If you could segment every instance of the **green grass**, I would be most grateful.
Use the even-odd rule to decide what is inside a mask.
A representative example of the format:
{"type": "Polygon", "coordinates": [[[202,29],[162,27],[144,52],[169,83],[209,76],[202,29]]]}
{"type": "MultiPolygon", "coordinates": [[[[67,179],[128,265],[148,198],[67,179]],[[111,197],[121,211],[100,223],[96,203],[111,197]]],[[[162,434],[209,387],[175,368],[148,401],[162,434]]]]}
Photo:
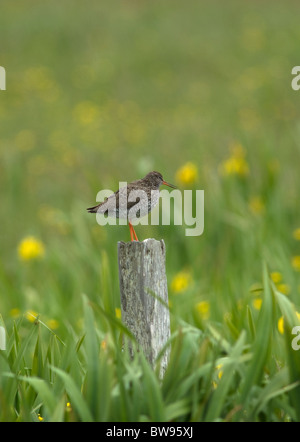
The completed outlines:
{"type": "Polygon", "coordinates": [[[117,1],[113,8],[109,2],[64,1],[49,5],[33,0],[15,3],[4,0],[0,13],[0,65],[6,68],[7,90],[0,92],[0,181],[1,205],[0,290],[0,324],[6,328],[7,348],[0,351],[0,421],[144,421],[300,421],[300,353],[292,349],[292,328],[299,323],[300,272],[292,257],[300,256],[300,243],[292,233],[299,227],[299,95],[291,87],[291,68],[298,64],[298,3],[267,2],[211,1],[117,1]],[[122,338],[127,332],[115,312],[120,306],[116,242],[130,240],[128,226],[99,226],[85,208],[94,204],[97,192],[104,188],[117,189],[119,181],[132,181],[152,170],[159,170],[166,180],[182,188],[205,189],[205,231],[201,237],[185,237],[185,226],[136,226],[138,238],[164,238],[172,330],[171,360],[163,381],[141,356],[132,361],[122,349],[122,338]],[[30,234],[44,243],[45,255],[39,260],[22,261],[18,254],[19,243],[30,234]],[[240,144],[249,173],[223,175],[224,163],[232,157],[231,146],[240,144]],[[179,181],[177,172],[188,160],[198,168],[198,178],[189,185],[179,181]],[[187,275],[183,291],[175,289],[177,275],[187,275]],[[272,271],[280,273],[282,280],[276,283],[271,278],[272,271]],[[38,318],[32,322],[28,311],[37,312],[38,318]],[[277,323],[284,316],[284,334],[277,323]],[[204,315],[201,302],[210,308],[204,315]]]}

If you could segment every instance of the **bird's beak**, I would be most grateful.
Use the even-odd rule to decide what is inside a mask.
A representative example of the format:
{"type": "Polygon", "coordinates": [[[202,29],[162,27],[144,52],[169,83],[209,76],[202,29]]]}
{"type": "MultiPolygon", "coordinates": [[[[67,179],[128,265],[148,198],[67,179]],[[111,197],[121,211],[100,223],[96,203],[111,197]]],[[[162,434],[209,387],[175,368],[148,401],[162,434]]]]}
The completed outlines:
{"type": "Polygon", "coordinates": [[[165,181],[164,181],[161,183],[172,188],[176,189],[177,187],[176,186],[165,181]]]}

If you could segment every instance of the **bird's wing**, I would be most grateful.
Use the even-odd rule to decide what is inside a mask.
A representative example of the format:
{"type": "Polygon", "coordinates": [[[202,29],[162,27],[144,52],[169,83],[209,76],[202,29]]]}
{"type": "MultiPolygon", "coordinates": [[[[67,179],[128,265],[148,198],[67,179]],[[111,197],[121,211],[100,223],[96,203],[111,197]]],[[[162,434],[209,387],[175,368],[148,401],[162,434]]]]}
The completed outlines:
{"type": "MultiPolygon", "coordinates": [[[[114,209],[115,207],[119,209],[120,191],[125,191],[126,187],[123,187],[107,198],[104,201],[97,205],[89,208],[86,210],[90,213],[104,213],[110,209],[110,208],[114,209]],[[102,211],[101,209],[102,206],[102,211]]],[[[138,197],[135,201],[128,201],[128,196],[129,192],[127,186],[127,194],[126,198],[127,204],[127,208],[128,210],[135,206],[138,203],[139,199],[138,197]]]]}
{"type": "MultiPolygon", "coordinates": [[[[138,197],[136,201],[128,201],[128,197],[129,193],[128,186],[127,188],[127,196],[126,194],[127,208],[128,210],[135,206],[137,203],[139,199],[138,197]]],[[[120,196],[120,192],[121,190],[121,193],[123,188],[125,192],[126,187],[122,188],[115,193],[116,201],[116,206],[119,207],[120,196]]]]}

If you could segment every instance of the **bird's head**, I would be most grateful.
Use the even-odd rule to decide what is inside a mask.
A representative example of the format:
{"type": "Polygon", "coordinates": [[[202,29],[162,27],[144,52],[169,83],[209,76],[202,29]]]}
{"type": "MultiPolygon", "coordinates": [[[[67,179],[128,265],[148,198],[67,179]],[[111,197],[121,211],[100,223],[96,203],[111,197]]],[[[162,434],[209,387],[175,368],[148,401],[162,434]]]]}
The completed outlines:
{"type": "Polygon", "coordinates": [[[164,180],[162,174],[158,172],[154,171],[152,171],[146,175],[144,179],[148,181],[151,185],[151,186],[155,188],[159,188],[162,185],[166,185],[172,188],[176,188],[176,186],[165,181],[164,180]]]}

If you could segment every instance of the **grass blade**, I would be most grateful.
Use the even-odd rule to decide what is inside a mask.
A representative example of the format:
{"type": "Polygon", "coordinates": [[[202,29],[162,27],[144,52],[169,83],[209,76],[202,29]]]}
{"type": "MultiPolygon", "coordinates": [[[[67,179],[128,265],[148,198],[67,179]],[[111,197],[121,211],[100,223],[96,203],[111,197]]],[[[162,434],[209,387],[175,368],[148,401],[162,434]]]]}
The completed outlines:
{"type": "Polygon", "coordinates": [[[56,367],[52,367],[52,370],[58,374],[58,375],[63,381],[64,386],[70,400],[72,406],[77,412],[80,419],[85,422],[91,422],[94,420],[92,415],[82,394],[80,390],[70,375],[62,370],[56,367]]]}

